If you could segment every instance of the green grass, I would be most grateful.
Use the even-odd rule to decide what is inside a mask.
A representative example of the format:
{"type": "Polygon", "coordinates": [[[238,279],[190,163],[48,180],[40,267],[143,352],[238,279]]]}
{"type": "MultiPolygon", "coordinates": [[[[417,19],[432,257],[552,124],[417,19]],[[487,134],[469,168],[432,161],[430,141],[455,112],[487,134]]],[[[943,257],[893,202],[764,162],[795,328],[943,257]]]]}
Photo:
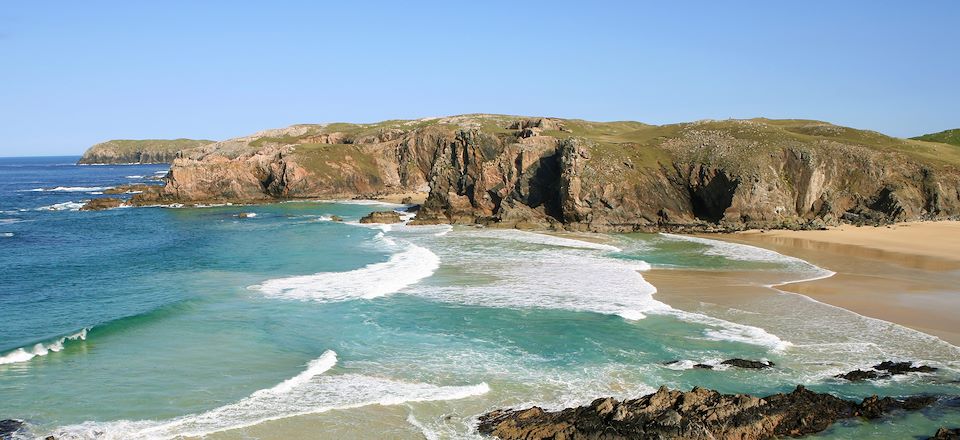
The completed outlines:
{"type": "Polygon", "coordinates": [[[96,145],[92,148],[111,148],[120,152],[151,151],[167,151],[174,152],[186,149],[194,148],[214,142],[209,140],[197,140],[181,138],[179,139],[154,139],[132,140],[127,139],[119,140],[111,140],[96,145]]]}
{"type": "Polygon", "coordinates": [[[912,139],[922,141],[943,143],[956,146],[960,146],[960,129],[951,129],[940,132],[928,134],[911,138],[912,139]]]}

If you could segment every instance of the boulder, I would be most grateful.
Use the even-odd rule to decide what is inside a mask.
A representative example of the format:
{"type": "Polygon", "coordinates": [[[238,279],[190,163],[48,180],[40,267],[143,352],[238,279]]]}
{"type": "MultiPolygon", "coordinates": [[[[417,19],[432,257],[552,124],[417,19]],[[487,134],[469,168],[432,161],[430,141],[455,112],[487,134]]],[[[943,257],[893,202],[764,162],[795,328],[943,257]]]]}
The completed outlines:
{"type": "Polygon", "coordinates": [[[928,440],[960,440],[960,428],[949,429],[941,426],[933,436],[928,438],[928,440]]]}
{"type": "Polygon", "coordinates": [[[374,211],[360,219],[360,223],[367,223],[388,224],[401,222],[401,218],[399,213],[391,210],[392,211],[374,211]]]}

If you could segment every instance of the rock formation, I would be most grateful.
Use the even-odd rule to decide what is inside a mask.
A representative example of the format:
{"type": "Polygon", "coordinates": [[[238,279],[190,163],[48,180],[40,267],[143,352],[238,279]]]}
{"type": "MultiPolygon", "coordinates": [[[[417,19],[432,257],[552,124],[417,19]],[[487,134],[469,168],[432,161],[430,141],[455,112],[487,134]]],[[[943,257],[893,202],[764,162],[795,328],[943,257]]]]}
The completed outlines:
{"type": "Polygon", "coordinates": [[[928,438],[928,440],[960,440],[960,428],[949,429],[944,427],[940,427],[934,436],[928,438]]]}
{"type": "Polygon", "coordinates": [[[166,140],[147,139],[149,140],[113,140],[97,144],[87,149],[77,164],[126,164],[135,163],[142,164],[171,163],[179,151],[192,149],[213,142],[206,140],[178,139],[166,140]]]}
{"type": "Polygon", "coordinates": [[[611,398],[597,399],[587,406],[550,412],[537,407],[519,410],[497,410],[481,416],[478,427],[480,433],[506,440],[564,439],[568,440],[669,439],[704,440],[754,440],[801,436],[822,431],[838,420],[859,417],[874,419],[892,411],[921,409],[937,401],[932,397],[913,397],[902,400],[872,396],[859,403],[843,400],[828,394],[815,393],[799,385],[793,392],[760,398],[743,394],[731,395],[696,387],[688,393],[661,387],[656,393],[632,400],[621,401],[611,398]]]}
{"type": "Polygon", "coordinates": [[[363,223],[388,224],[401,222],[401,217],[399,213],[391,210],[392,211],[375,211],[361,218],[359,222],[363,223]]]}
{"type": "Polygon", "coordinates": [[[900,375],[913,372],[926,373],[933,373],[937,371],[937,368],[924,365],[914,366],[912,362],[905,361],[905,362],[885,361],[875,365],[869,370],[863,370],[859,369],[855,370],[835,376],[837,378],[844,379],[850,381],[858,381],[888,378],[895,375],[900,375]]]}
{"type": "Polygon", "coordinates": [[[259,202],[297,198],[375,198],[382,195],[430,191],[414,223],[476,223],[499,226],[601,231],[734,230],[749,228],[820,228],[841,223],[880,224],[903,220],[959,218],[960,206],[960,150],[945,144],[895,138],[815,121],[754,119],[698,122],[658,126],[632,122],[595,123],[586,121],[489,115],[468,115],[451,117],[363,124],[294,125],[184,151],[174,162],[158,200],[143,195],[141,203],[259,202]]]}

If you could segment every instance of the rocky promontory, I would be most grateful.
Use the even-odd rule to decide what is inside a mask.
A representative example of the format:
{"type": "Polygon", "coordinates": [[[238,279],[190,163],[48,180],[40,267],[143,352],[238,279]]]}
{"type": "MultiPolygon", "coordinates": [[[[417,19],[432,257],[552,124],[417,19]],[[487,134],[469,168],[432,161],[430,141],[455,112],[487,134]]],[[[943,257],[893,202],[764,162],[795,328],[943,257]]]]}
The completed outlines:
{"type": "Polygon", "coordinates": [[[837,421],[857,417],[873,420],[893,411],[921,409],[935,402],[937,398],[925,396],[902,399],[869,397],[860,402],[847,401],[828,394],[812,392],[799,385],[794,391],[784,394],[776,394],[762,398],[744,394],[725,394],[702,388],[684,392],[661,387],[657,392],[637,399],[621,401],[611,398],[600,398],[586,406],[550,412],[537,407],[518,410],[498,410],[480,416],[478,428],[480,433],[506,440],[616,440],[620,439],[695,440],[757,440],[800,436],[821,432],[837,421]]]}
{"type": "Polygon", "coordinates": [[[132,203],[257,203],[295,198],[371,198],[415,192],[430,192],[413,223],[453,223],[585,231],[726,231],[754,228],[812,229],[845,223],[875,225],[908,220],[940,220],[960,217],[960,150],[949,144],[896,138],[818,121],[765,119],[705,121],[657,126],[634,122],[597,122],[552,118],[493,115],[464,115],[370,124],[312,124],[269,130],[184,151],[174,161],[161,193],[135,196],[132,203]]]}
{"type": "Polygon", "coordinates": [[[175,159],[179,151],[192,149],[214,142],[207,140],[177,139],[169,140],[148,139],[144,140],[112,140],[97,144],[87,149],[77,164],[147,164],[170,163],[175,159]]]}

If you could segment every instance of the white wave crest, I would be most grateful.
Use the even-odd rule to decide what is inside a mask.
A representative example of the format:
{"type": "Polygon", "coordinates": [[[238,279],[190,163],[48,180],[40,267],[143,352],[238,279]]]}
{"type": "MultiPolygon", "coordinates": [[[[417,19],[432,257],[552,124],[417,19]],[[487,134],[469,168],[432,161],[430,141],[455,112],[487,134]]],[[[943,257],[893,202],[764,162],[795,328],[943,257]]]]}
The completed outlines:
{"type": "Polygon", "coordinates": [[[12,351],[0,357],[0,365],[24,362],[28,361],[36,357],[46,355],[52,352],[57,352],[62,351],[66,342],[72,340],[85,340],[87,337],[88,329],[85,328],[74,334],[62,337],[47,343],[38,343],[31,347],[23,347],[12,351]]]}
{"type": "Polygon", "coordinates": [[[130,179],[141,179],[145,177],[142,175],[127,175],[129,176],[125,176],[125,178],[130,179]]]}
{"type": "Polygon", "coordinates": [[[494,238],[510,240],[526,243],[549,246],[576,248],[588,249],[611,252],[621,252],[620,248],[610,245],[588,241],[562,237],[554,235],[543,234],[511,229],[504,229],[500,230],[487,230],[480,233],[482,235],[488,235],[494,238]]]}
{"type": "Polygon", "coordinates": [[[60,186],[52,188],[37,188],[26,191],[33,192],[91,192],[102,191],[113,187],[75,187],[60,186]]]}
{"type": "Polygon", "coordinates": [[[157,440],[184,437],[201,437],[214,433],[251,426],[268,421],[309,414],[374,405],[394,405],[410,402],[456,400],[484,394],[490,390],[486,383],[464,386],[439,386],[422,383],[410,383],[389,379],[353,374],[327,376],[321,375],[336,363],[336,353],[328,351],[310,364],[306,371],[272,388],[258,391],[237,402],[197,414],[188,415],[164,421],[137,421],[91,422],[59,428],[52,433],[58,438],[65,440],[96,439],[100,440],[141,439],[157,440]]]}
{"type": "Polygon", "coordinates": [[[3,232],[5,233],[0,233],[0,237],[2,237],[9,238],[14,236],[14,233],[10,232],[3,232]]]}
{"type": "MultiPolygon", "coordinates": [[[[272,297],[328,302],[356,299],[371,299],[397,292],[430,276],[439,268],[440,260],[437,255],[425,248],[409,244],[406,249],[393,255],[385,262],[371,264],[359,269],[345,272],[326,272],[309,275],[272,279],[250,287],[272,297]]],[[[390,240],[382,236],[385,241],[390,240]]]]}
{"type": "Polygon", "coordinates": [[[35,209],[41,211],[77,211],[84,206],[84,203],[78,202],[69,201],[67,202],[59,203],[41,207],[35,209]]]}

